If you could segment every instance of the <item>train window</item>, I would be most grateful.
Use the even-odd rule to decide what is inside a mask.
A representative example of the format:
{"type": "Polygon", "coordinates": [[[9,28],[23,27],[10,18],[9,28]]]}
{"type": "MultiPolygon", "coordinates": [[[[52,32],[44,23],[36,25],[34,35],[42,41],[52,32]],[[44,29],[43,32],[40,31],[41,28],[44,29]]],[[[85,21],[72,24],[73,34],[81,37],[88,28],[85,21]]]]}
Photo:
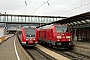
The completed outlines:
{"type": "Polygon", "coordinates": [[[59,32],[68,32],[68,27],[66,26],[56,26],[56,31],[59,32]]]}
{"type": "Polygon", "coordinates": [[[26,33],[26,37],[35,37],[35,28],[25,28],[26,33]]]}

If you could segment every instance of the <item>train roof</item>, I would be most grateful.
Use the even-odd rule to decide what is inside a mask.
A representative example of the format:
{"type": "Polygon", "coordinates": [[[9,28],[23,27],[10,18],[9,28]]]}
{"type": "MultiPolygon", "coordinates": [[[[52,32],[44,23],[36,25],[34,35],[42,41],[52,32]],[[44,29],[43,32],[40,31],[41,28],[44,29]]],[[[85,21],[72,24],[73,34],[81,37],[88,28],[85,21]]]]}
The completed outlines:
{"type": "Polygon", "coordinates": [[[39,30],[42,29],[47,29],[51,27],[52,26],[67,26],[67,23],[66,25],[64,24],[65,25],[61,24],[63,25],[59,24],[52,24],[44,26],[38,28],[39,30]]]}

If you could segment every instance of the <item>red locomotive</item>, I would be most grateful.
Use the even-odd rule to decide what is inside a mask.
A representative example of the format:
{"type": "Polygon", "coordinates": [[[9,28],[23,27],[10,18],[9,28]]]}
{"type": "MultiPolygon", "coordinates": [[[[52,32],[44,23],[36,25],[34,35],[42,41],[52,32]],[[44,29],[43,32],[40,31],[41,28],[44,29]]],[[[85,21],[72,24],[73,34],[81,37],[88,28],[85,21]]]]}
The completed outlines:
{"type": "Polygon", "coordinates": [[[58,47],[58,49],[65,48],[72,48],[73,45],[72,38],[69,27],[66,25],[54,24],[52,25],[48,25],[43,27],[39,29],[39,43],[43,43],[49,45],[49,47],[52,47],[57,49],[58,47]]]}
{"type": "Polygon", "coordinates": [[[21,32],[20,34],[20,30],[18,36],[20,38],[19,42],[20,41],[23,46],[35,46],[38,42],[38,29],[33,27],[25,26],[26,27],[22,27],[21,32]]]}

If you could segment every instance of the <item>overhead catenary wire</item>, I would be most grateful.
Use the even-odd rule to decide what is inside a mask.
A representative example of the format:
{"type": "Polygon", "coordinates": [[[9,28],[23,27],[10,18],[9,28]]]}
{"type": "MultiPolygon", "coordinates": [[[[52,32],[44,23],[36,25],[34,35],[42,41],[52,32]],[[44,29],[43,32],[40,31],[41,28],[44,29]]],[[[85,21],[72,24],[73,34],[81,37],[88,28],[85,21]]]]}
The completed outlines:
{"type": "Polygon", "coordinates": [[[90,4],[90,3],[86,3],[88,4],[83,4],[85,5],[81,4],[81,5],[77,7],[64,12],[60,13],[61,14],[67,13],[71,11],[75,10],[79,8],[81,8],[85,6],[90,4]]]}
{"type": "Polygon", "coordinates": [[[32,12],[31,13],[31,14],[37,10],[41,7],[46,3],[49,5],[50,5],[48,1],[50,0],[48,0],[45,2],[37,8],[32,12]]]}

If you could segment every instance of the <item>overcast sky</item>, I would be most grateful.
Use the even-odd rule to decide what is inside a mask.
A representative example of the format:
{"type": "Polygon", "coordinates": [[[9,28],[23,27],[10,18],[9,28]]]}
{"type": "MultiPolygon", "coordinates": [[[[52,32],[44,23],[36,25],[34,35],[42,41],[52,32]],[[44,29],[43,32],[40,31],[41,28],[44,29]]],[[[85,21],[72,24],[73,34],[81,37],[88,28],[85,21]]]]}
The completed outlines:
{"type": "Polygon", "coordinates": [[[84,13],[90,11],[90,0],[25,0],[27,1],[23,0],[0,0],[0,13],[5,13],[6,12],[8,14],[19,14],[34,15],[41,15],[48,16],[46,15],[53,16],[64,16],[68,17],[84,13]]]}

